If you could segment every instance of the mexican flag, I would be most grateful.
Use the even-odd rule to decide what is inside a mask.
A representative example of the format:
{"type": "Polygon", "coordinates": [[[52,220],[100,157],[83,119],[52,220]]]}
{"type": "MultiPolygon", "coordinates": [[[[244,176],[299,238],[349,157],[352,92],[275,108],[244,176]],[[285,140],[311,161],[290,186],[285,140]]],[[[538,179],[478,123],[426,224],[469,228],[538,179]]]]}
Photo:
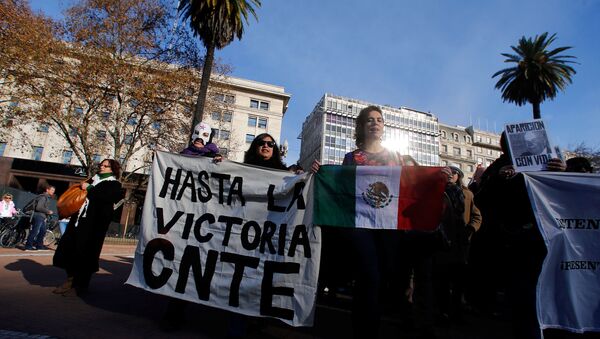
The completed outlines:
{"type": "Polygon", "coordinates": [[[315,177],[314,225],[358,228],[432,231],[438,227],[441,219],[443,207],[443,194],[448,177],[441,172],[441,167],[405,166],[401,167],[381,166],[326,166],[322,166],[315,177]]]}

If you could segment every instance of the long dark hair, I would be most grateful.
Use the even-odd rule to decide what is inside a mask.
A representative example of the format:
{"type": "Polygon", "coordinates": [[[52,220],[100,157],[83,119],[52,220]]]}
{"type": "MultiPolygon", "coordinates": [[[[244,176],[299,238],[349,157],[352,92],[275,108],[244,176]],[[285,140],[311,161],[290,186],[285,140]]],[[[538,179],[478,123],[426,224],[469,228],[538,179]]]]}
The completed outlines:
{"type": "Polygon", "coordinates": [[[99,164],[99,165],[103,163],[104,161],[108,161],[111,167],[111,169],[113,176],[117,179],[119,179],[121,174],[121,168],[120,163],[116,160],[107,158],[107,159],[102,160],[99,164]]]}
{"type": "Polygon", "coordinates": [[[372,111],[376,111],[380,113],[383,119],[383,113],[381,109],[376,106],[372,105],[364,108],[360,111],[358,116],[356,120],[355,132],[356,146],[359,147],[363,145],[365,140],[365,136],[364,127],[368,120],[368,114],[372,111]]]}
{"type": "Polygon", "coordinates": [[[266,133],[262,133],[254,138],[254,139],[246,152],[244,159],[244,163],[249,164],[275,169],[286,169],[286,165],[282,162],[279,148],[275,140],[270,134],[266,133]],[[262,140],[267,137],[271,138],[275,144],[273,147],[273,152],[272,157],[268,160],[264,160],[259,156],[257,151],[262,140]]]}

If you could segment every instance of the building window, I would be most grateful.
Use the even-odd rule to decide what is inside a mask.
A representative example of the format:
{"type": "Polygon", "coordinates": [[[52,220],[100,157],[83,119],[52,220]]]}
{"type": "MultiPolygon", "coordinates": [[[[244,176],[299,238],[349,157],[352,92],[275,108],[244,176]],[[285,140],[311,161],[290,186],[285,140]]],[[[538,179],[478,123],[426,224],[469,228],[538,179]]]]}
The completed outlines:
{"type": "Polygon", "coordinates": [[[124,139],[124,144],[129,145],[133,142],[133,137],[132,133],[128,133],[128,135],[127,133],[124,139]]]}
{"type": "Polygon", "coordinates": [[[77,117],[81,117],[83,114],[83,108],[79,107],[75,107],[74,110],[74,115],[77,117]]]}
{"type": "Polygon", "coordinates": [[[235,102],[235,95],[231,95],[227,94],[218,93],[216,94],[215,95],[215,100],[219,102],[222,102],[230,104],[234,104],[235,102]]]}
{"type": "Polygon", "coordinates": [[[224,122],[231,122],[232,120],[232,112],[230,112],[226,111],[228,112],[223,112],[222,118],[224,122]]]}
{"type": "Polygon", "coordinates": [[[211,114],[211,116],[212,120],[216,121],[220,121],[221,119],[221,112],[215,111],[214,110],[211,114]]]}
{"type": "Polygon", "coordinates": [[[459,135],[456,133],[452,133],[453,140],[456,142],[460,141],[459,140],[459,135]]]}
{"type": "Polygon", "coordinates": [[[442,145],[442,151],[443,153],[447,153],[448,152],[448,148],[447,145],[442,145]]]}
{"type": "Polygon", "coordinates": [[[482,148],[480,147],[476,147],[477,154],[478,153],[482,153],[482,148]]]}
{"type": "Polygon", "coordinates": [[[62,163],[65,164],[70,164],[73,155],[73,151],[69,150],[64,150],[62,156],[62,163]]]}
{"type": "Polygon", "coordinates": [[[259,118],[258,121],[258,127],[261,128],[266,129],[267,127],[267,118],[259,118]]]}
{"type": "Polygon", "coordinates": [[[160,130],[161,126],[161,123],[157,121],[156,121],[152,123],[152,128],[156,130],[160,130]]]}
{"type": "Polygon", "coordinates": [[[127,124],[130,125],[136,125],[137,123],[137,118],[135,116],[131,116],[133,117],[128,118],[127,124]]]}
{"type": "Polygon", "coordinates": [[[468,165],[467,167],[469,172],[473,172],[473,165],[468,165]]]}
{"type": "Polygon", "coordinates": [[[78,129],[74,127],[70,127],[69,134],[69,136],[73,137],[77,135],[78,131],[78,129]]]}
{"type": "Polygon", "coordinates": [[[49,125],[45,123],[40,123],[40,125],[38,127],[37,131],[40,132],[44,133],[48,133],[49,129],[49,125]]]}
{"type": "Polygon", "coordinates": [[[99,141],[105,141],[106,139],[106,131],[102,130],[100,130],[96,132],[96,136],[99,141]]]}
{"type": "Polygon", "coordinates": [[[472,158],[473,154],[472,155],[472,150],[468,150],[466,151],[467,157],[472,158]]]}
{"type": "Polygon", "coordinates": [[[481,142],[481,136],[477,135],[475,137],[476,142],[481,142]]]}
{"type": "Polygon", "coordinates": [[[109,121],[110,119],[110,115],[112,114],[108,111],[103,111],[102,114],[102,119],[105,121],[109,121]]]}
{"type": "Polygon", "coordinates": [[[492,155],[492,150],[490,149],[486,149],[487,155],[492,155]]]}
{"type": "Polygon", "coordinates": [[[37,161],[41,160],[44,148],[40,146],[36,146],[32,148],[34,149],[33,150],[32,159],[37,161]]]}
{"type": "Polygon", "coordinates": [[[92,157],[93,164],[94,163],[99,163],[103,160],[102,159],[100,154],[94,154],[92,157]]]}
{"type": "Polygon", "coordinates": [[[253,116],[249,116],[248,119],[248,127],[256,127],[257,123],[257,117],[253,116]]]}
{"type": "Polygon", "coordinates": [[[447,137],[446,131],[443,131],[442,129],[441,133],[441,137],[444,139],[448,138],[447,137]]]}
{"type": "Polygon", "coordinates": [[[15,97],[11,97],[9,104],[8,103],[9,108],[14,109],[16,109],[19,105],[19,99],[15,97]]]}
{"type": "Polygon", "coordinates": [[[479,157],[477,159],[477,163],[479,164],[483,164],[483,158],[479,157]]]}
{"type": "Polygon", "coordinates": [[[486,142],[489,144],[491,144],[491,138],[490,137],[486,137],[486,142]]]}
{"type": "Polygon", "coordinates": [[[465,135],[464,138],[466,143],[471,143],[472,141],[470,136],[469,135],[465,135]]]}
{"type": "Polygon", "coordinates": [[[461,154],[461,149],[458,147],[453,147],[453,154],[457,156],[460,156],[461,154]]]}
{"type": "Polygon", "coordinates": [[[251,134],[246,134],[246,143],[252,143],[253,139],[254,141],[255,135],[251,134]]]}
{"type": "Polygon", "coordinates": [[[0,156],[3,156],[4,153],[6,148],[7,144],[6,142],[0,142],[0,156]]]}
{"type": "Polygon", "coordinates": [[[222,140],[229,140],[230,138],[230,131],[225,130],[221,130],[219,134],[219,138],[222,140]]]}
{"type": "Polygon", "coordinates": [[[269,104],[268,102],[252,99],[250,101],[250,107],[253,108],[268,111],[269,109],[269,104]]]}

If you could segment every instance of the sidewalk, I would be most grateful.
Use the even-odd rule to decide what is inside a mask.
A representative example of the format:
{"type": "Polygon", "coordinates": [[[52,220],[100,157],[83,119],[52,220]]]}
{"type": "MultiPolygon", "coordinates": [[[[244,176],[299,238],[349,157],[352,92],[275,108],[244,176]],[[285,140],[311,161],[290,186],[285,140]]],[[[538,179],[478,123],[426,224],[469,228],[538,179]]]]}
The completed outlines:
{"type": "MultiPolygon", "coordinates": [[[[65,279],[64,271],[51,266],[53,251],[25,252],[21,250],[0,248],[0,323],[0,338],[59,338],[225,338],[228,318],[227,312],[194,304],[186,309],[187,320],[179,331],[166,333],[159,329],[158,322],[166,308],[166,298],[124,284],[130,272],[135,247],[131,245],[105,245],[100,260],[101,270],[92,279],[89,294],[82,298],[57,295],[50,292],[65,279]]],[[[347,310],[319,304],[316,311],[315,326],[311,328],[294,328],[272,319],[260,320],[260,326],[250,326],[247,338],[351,338],[350,314],[347,310]]],[[[510,338],[510,327],[508,323],[482,319],[469,319],[469,324],[461,328],[435,329],[440,338],[510,338]]],[[[402,328],[398,317],[386,316],[382,322],[380,338],[414,338],[414,333],[402,328]]]]}

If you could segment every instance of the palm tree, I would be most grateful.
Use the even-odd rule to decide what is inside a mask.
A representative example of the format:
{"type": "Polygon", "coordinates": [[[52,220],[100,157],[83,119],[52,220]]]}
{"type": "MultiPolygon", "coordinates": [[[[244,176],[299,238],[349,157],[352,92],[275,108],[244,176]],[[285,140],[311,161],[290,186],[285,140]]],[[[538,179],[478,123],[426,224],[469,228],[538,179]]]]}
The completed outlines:
{"type": "Polygon", "coordinates": [[[179,9],[184,20],[190,19],[190,27],[196,37],[200,39],[206,50],[203,67],[200,87],[191,128],[192,130],[196,124],[202,121],[204,108],[207,95],[210,77],[212,70],[215,49],[222,49],[230,43],[236,38],[241,39],[244,31],[244,21],[248,24],[248,14],[252,14],[256,20],[257,18],[254,7],[261,7],[261,0],[180,0],[178,9],[179,9]]]}
{"type": "Polygon", "coordinates": [[[556,97],[558,90],[564,90],[568,83],[572,82],[571,75],[577,73],[568,63],[577,63],[568,59],[576,58],[570,55],[560,55],[558,54],[573,47],[561,47],[548,51],[549,45],[555,40],[556,34],[551,35],[548,39],[547,32],[533,38],[522,37],[519,41],[519,45],[510,47],[516,54],[501,53],[507,58],[504,63],[515,63],[516,66],[504,69],[495,73],[491,78],[502,75],[494,87],[501,90],[503,101],[513,102],[520,107],[528,102],[532,104],[534,120],[541,118],[540,105],[547,98],[552,99],[556,97]]]}

